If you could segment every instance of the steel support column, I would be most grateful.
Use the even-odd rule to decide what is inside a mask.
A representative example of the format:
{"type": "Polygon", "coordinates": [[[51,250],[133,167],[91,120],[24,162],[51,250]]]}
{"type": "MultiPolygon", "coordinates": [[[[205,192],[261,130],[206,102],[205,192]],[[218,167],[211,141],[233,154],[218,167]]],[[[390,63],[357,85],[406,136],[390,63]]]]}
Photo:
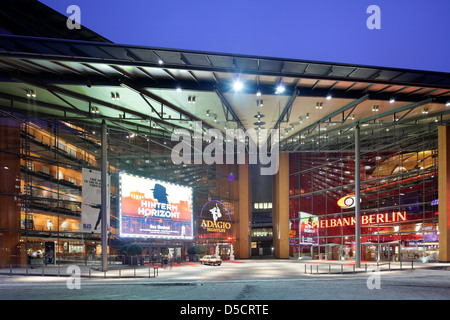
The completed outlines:
{"type": "Polygon", "coordinates": [[[108,191],[107,159],[107,125],[104,119],[101,126],[101,238],[102,250],[101,254],[102,262],[102,271],[107,271],[108,267],[107,262],[108,242],[107,225],[108,219],[107,215],[108,191]]]}
{"type": "Polygon", "coordinates": [[[355,129],[355,170],[354,168],[355,176],[355,218],[356,222],[355,227],[355,266],[360,269],[361,257],[361,239],[360,232],[361,224],[360,201],[360,126],[358,122],[355,129]]]}

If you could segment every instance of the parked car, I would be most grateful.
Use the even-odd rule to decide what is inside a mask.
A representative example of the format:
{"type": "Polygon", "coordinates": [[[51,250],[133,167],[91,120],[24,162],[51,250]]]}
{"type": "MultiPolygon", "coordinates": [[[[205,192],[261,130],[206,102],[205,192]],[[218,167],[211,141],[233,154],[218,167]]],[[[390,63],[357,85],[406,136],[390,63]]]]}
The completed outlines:
{"type": "Polygon", "coordinates": [[[219,257],[212,255],[204,255],[200,260],[201,264],[216,265],[221,265],[222,261],[219,257]]]}

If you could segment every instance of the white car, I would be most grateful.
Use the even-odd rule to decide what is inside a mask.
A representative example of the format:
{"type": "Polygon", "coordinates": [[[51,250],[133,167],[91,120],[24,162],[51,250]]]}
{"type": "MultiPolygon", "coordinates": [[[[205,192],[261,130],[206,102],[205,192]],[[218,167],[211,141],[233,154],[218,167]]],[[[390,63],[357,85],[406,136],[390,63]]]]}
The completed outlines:
{"type": "Polygon", "coordinates": [[[201,258],[200,259],[201,264],[218,265],[220,266],[222,262],[222,261],[219,257],[212,255],[206,255],[201,258]]]}

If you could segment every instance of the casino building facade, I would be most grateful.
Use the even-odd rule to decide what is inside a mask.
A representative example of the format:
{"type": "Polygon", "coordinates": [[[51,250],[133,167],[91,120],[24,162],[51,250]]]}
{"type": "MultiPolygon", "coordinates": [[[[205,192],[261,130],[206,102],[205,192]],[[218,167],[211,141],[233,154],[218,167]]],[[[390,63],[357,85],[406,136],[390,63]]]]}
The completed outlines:
{"type": "Polygon", "coordinates": [[[67,18],[36,1],[8,1],[0,6],[0,267],[38,264],[97,263],[106,250],[108,263],[121,263],[123,246],[135,242],[142,246],[144,259],[157,259],[169,255],[183,260],[192,258],[189,248],[201,245],[211,254],[218,254],[224,259],[245,259],[268,256],[285,259],[353,260],[359,247],[361,261],[450,261],[448,193],[450,189],[447,168],[450,161],[448,147],[450,111],[450,74],[399,69],[121,45],[113,43],[88,29],[70,30],[65,27],[67,18]],[[142,179],[131,186],[122,184],[123,173],[142,179]],[[109,213],[107,234],[100,233],[103,211],[109,213]],[[268,143],[254,153],[250,146],[259,139],[268,143]],[[243,138],[226,136],[230,129],[248,134],[243,138]],[[264,176],[261,170],[273,165],[278,169],[264,176]],[[176,162],[188,148],[191,152],[183,162],[176,162]],[[109,177],[109,188],[104,187],[102,173],[109,177]],[[235,86],[238,77],[242,87],[235,86]]]}

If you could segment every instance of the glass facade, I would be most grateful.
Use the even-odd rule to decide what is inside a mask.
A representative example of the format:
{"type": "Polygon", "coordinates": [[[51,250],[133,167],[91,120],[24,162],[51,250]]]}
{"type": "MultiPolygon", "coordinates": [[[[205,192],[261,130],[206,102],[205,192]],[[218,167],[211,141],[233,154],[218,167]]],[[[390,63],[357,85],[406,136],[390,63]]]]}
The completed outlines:
{"type": "MultiPolygon", "coordinates": [[[[83,168],[100,171],[100,127],[95,124],[86,124],[81,121],[66,121],[36,116],[28,118],[13,114],[1,112],[0,154],[1,158],[0,180],[2,253],[9,265],[31,265],[73,263],[87,264],[98,263],[101,257],[101,233],[83,232],[82,223],[82,202],[83,168]]],[[[108,263],[121,263],[120,248],[127,243],[136,242],[142,246],[144,257],[156,256],[160,257],[168,253],[168,249],[173,249],[176,256],[182,259],[187,258],[186,247],[196,244],[203,244],[212,252],[218,242],[230,244],[238,217],[238,171],[235,165],[207,165],[177,166],[172,164],[170,149],[161,148],[167,143],[167,136],[149,138],[146,134],[133,134],[111,125],[108,129],[108,171],[111,177],[110,204],[110,230],[108,234],[108,263]],[[195,187],[195,195],[193,205],[195,238],[191,240],[124,239],[119,236],[118,172],[122,170],[132,174],[195,187]],[[229,211],[227,233],[205,231],[201,226],[201,208],[212,199],[220,199],[229,211]]]]}
{"type": "MultiPolygon", "coordinates": [[[[381,129],[379,125],[361,127],[360,143],[361,147],[360,159],[361,225],[361,261],[403,261],[417,259],[424,261],[437,261],[439,236],[438,223],[437,126],[430,125],[416,126],[393,126],[381,129]]],[[[333,143],[333,150],[320,152],[325,148],[331,149],[326,139],[320,143],[312,142],[303,152],[290,154],[290,256],[306,259],[347,260],[355,257],[355,209],[354,204],[355,184],[355,146],[354,129],[350,129],[344,134],[337,134],[333,143]]]]}
{"type": "MultiPolygon", "coordinates": [[[[360,172],[362,260],[437,260],[440,218],[441,243],[448,243],[448,221],[445,211],[448,182],[438,189],[438,130],[441,179],[447,173],[446,126],[450,120],[450,79],[447,74],[330,63],[121,45],[112,43],[89,30],[66,32],[66,18],[37,3],[26,7],[31,17],[36,15],[60,17],[43,26],[16,16],[17,7],[4,7],[12,18],[0,21],[0,33],[5,33],[0,42],[2,79],[0,89],[0,262],[2,266],[27,264],[88,262],[99,260],[102,248],[100,233],[84,231],[100,221],[97,214],[93,223],[84,223],[84,169],[99,171],[106,166],[111,179],[110,197],[89,205],[96,215],[101,202],[111,203],[110,231],[107,236],[109,261],[120,263],[120,247],[133,242],[141,243],[146,257],[166,255],[171,250],[184,259],[189,246],[204,245],[208,254],[219,253],[224,259],[233,251],[238,259],[262,256],[342,260],[354,258],[355,248],[355,141],[360,145],[358,168],[360,172]],[[131,232],[121,239],[119,172],[194,188],[188,205],[189,226],[178,224],[176,230],[180,236],[189,230],[189,239],[133,238],[131,232]],[[278,160],[275,150],[259,143],[258,152],[238,136],[229,136],[228,129],[235,133],[243,130],[248,138],[269,136],[271,144],[279,139],[278,160]],[[233,85],[238,77],[246,86],[238,94],[233,85]],[[107,148],[107,165],[102,165],[103,146],[107,148]],[[354,130],[360,126],[361,140],[355,139],[354,130]],[[102,138],[103,123],[108,126],[102,138]]],[[[157,225],[143,226],[138,208],[126,228],[158,229],[157,225]]],[[[137,208],[136,202],[150,200],[142,190],[128,190],[128,200],[137,208]]],[[[450,250],[441,244],[442,261],[449,261],[450,250]]],[[[171,203],[155,197],[157,205],[166,209],[171,203]]],[[[162,229],[175,224],[154,219],[162,229]]]]}

